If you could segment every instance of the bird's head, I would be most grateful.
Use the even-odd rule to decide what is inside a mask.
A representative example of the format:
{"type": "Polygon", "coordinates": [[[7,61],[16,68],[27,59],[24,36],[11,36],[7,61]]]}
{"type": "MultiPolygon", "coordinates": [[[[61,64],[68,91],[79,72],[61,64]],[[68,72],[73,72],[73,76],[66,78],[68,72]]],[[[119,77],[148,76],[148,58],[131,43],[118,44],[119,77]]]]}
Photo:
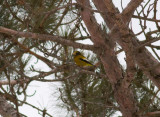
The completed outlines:
{"type": "Polygon", "coordinates": [[[78,51],[74,51],[73,54],[73,56],[81,55],[82,54],[78,51]]]}

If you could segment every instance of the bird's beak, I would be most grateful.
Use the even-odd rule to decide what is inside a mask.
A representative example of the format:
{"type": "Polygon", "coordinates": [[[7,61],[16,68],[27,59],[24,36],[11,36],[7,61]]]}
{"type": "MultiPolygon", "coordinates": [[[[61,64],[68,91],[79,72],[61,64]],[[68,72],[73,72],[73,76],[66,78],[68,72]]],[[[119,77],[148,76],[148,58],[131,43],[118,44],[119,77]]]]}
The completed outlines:
{"type": "Polygon", "coordinates": [[[76,54],[74,51],[72,55],[75,56],[76,54]]]}
{"type": "Polygon", "coordinates": [[[76,54],[76,52],[75,52],[71,55],[75,56],[76,54]]]}

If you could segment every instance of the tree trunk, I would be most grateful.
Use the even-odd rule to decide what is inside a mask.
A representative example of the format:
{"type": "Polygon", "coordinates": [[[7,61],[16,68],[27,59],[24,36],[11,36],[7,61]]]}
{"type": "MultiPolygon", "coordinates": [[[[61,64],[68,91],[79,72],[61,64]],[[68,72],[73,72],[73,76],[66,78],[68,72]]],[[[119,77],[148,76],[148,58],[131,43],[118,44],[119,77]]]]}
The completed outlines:
{"type": "MultiPolygon", "coordinates": [[[[88,30],[91,35],[91,38],[97,48],[95,48],[99,51],[96,53],[98,53],[100,57],[104,67],[107,75],[112,85],[114,92],[115,99],[116,99],[120,107],[120,109],[124,117],[134,117],[138,115],[136,113],[138,109],[136,105],[136,101],[134,100],[134,96],[131,89],[130,89],[129,85],[131,81],[132,80],[126,80],[131,77],[123,77],[122,70],[121,72],[121,67],[116,56],[114,49],[115,45],[115,41],[112,39],[108,39],[104,32],[102,31],[100,27],[97,23],[95,18],[90,10],[87,9],[92,7],[90,7],[90,5],[89,0],[77,0],[79,4],[83,4],[81,5],[83,6],[80,12],[80,13],[85,24],[88,30]]],[[[103,3],[98,3],[101,4],[103,3]]]]}

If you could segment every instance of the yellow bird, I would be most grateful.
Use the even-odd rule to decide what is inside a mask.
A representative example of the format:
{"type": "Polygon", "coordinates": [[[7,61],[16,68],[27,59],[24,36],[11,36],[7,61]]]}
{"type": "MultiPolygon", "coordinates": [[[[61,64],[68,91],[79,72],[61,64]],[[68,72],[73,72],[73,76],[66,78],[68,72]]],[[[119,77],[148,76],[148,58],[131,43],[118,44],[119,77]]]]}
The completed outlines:
{"type": "Polygon", "coordinates": [[[79,51],[75,51],[74,53],[73,51],[74,61],[78,66],[84,67],[89,66],[95,66],[87,60],[87,58],[82,55],[79,51]]]}

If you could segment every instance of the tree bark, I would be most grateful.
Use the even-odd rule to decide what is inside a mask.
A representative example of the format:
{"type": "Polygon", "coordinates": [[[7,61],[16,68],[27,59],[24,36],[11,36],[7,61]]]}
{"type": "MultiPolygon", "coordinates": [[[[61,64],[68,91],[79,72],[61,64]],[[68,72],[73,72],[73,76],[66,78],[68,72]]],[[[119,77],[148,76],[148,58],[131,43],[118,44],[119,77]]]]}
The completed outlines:
{"type": "MultiPolygon", "coordinates": [[[[125,52],[132,56],[133,55],[135,56],[130,58],[130,60],[135,59],[135,63],[133,64],[138,64],[139,68],[142,69],[146,76],[151,79],[156,86],[160,89],[160,79],[157,77],[160,77],[160,66],[158,60],[156,60],[153,56],[144,46],[144,48],[136,49],[141,46],[138,40],[132,31],[130,31],[129,27],[126,27],[130,20],[134,12],[134,11],[143,0],[135,0],[137,1],[132,0],[128,5],[123,11],[120,15],[119,13],[113,5],[113,3],[109,0],[105,0],[105,3],[104,0],[93,0],[94,3],[97,9],[103,13],[101,15],[106,23],[110,30],[112,30],[111,34],[112,39],[116,39],[116,40],[122,47],[125,52]],[[124,30],[122,36],[119,30],[124,30]],[[119,23],[116,24],[116,23],[117,19],[119,23]],[[124,40],[123,36],[124,38],[126,34],[126,38],[124,40]],[[130,38],[130,42],[129,40],[128,38],[130,38]],[[102,4],[99,4],[100,3],[102,4]]],[[[127,64],[129,64],[128,62],[127,64]]]]}
{"type": "MultiPolygon", "coordinates": [[[[6,100],[5,98],[4,100],[4,98],[0,96],[0,114],[4,117],[17,117],[17,112],[15,108],[14,109],[13,105],[9,104],[6,100]]],[[[19,117],[21,117],[20,114],[19,117]]]]}
{"type": "MultiPolygon", "coordinates": [[[[80,14],[88,30],[91,35],[91,38],[94,43],[94,44],[99,50],[99,52],[98,52],[104,67],[107,75],[112,85],[114,92],[115,99],[116,99],[120,107],[120,109],[124,117],[132,117],[137,116],[137,113],[136,113],[138,109],[136,105],[136,100],[135,102],[134,96],[131,89],[129,88],[131,80],[130,81],[126,80],[129,78],[127,77],[123,78],[123,72],[122,74],[121,68],[115,53],[114,49],[115,45],[115,41],[112,39],[108,39],[107,37],[101,29],[93,15],[93,13],[89,10],[86,8],[91,8],[89,0],[77,0],[78,4],[82,4],[82,6],[83,6],[80,12],[80,14]]],[[[114,7],[109,7],[111,11],[114,7]]],[[[103,6],[102,3],[97,4],[103,6]]],[[[112,2],[109,2],[109,4],[112,4],[112,2]]],[[[115,22],[112,20],[110,20],[107,22],[111,21],[115,22]]],[[[106,19],[110,19],[108,18],[106,17],[106,19]]],[[[111,13],[110,13],[111,15],[113,14],[111,13]]]]}

